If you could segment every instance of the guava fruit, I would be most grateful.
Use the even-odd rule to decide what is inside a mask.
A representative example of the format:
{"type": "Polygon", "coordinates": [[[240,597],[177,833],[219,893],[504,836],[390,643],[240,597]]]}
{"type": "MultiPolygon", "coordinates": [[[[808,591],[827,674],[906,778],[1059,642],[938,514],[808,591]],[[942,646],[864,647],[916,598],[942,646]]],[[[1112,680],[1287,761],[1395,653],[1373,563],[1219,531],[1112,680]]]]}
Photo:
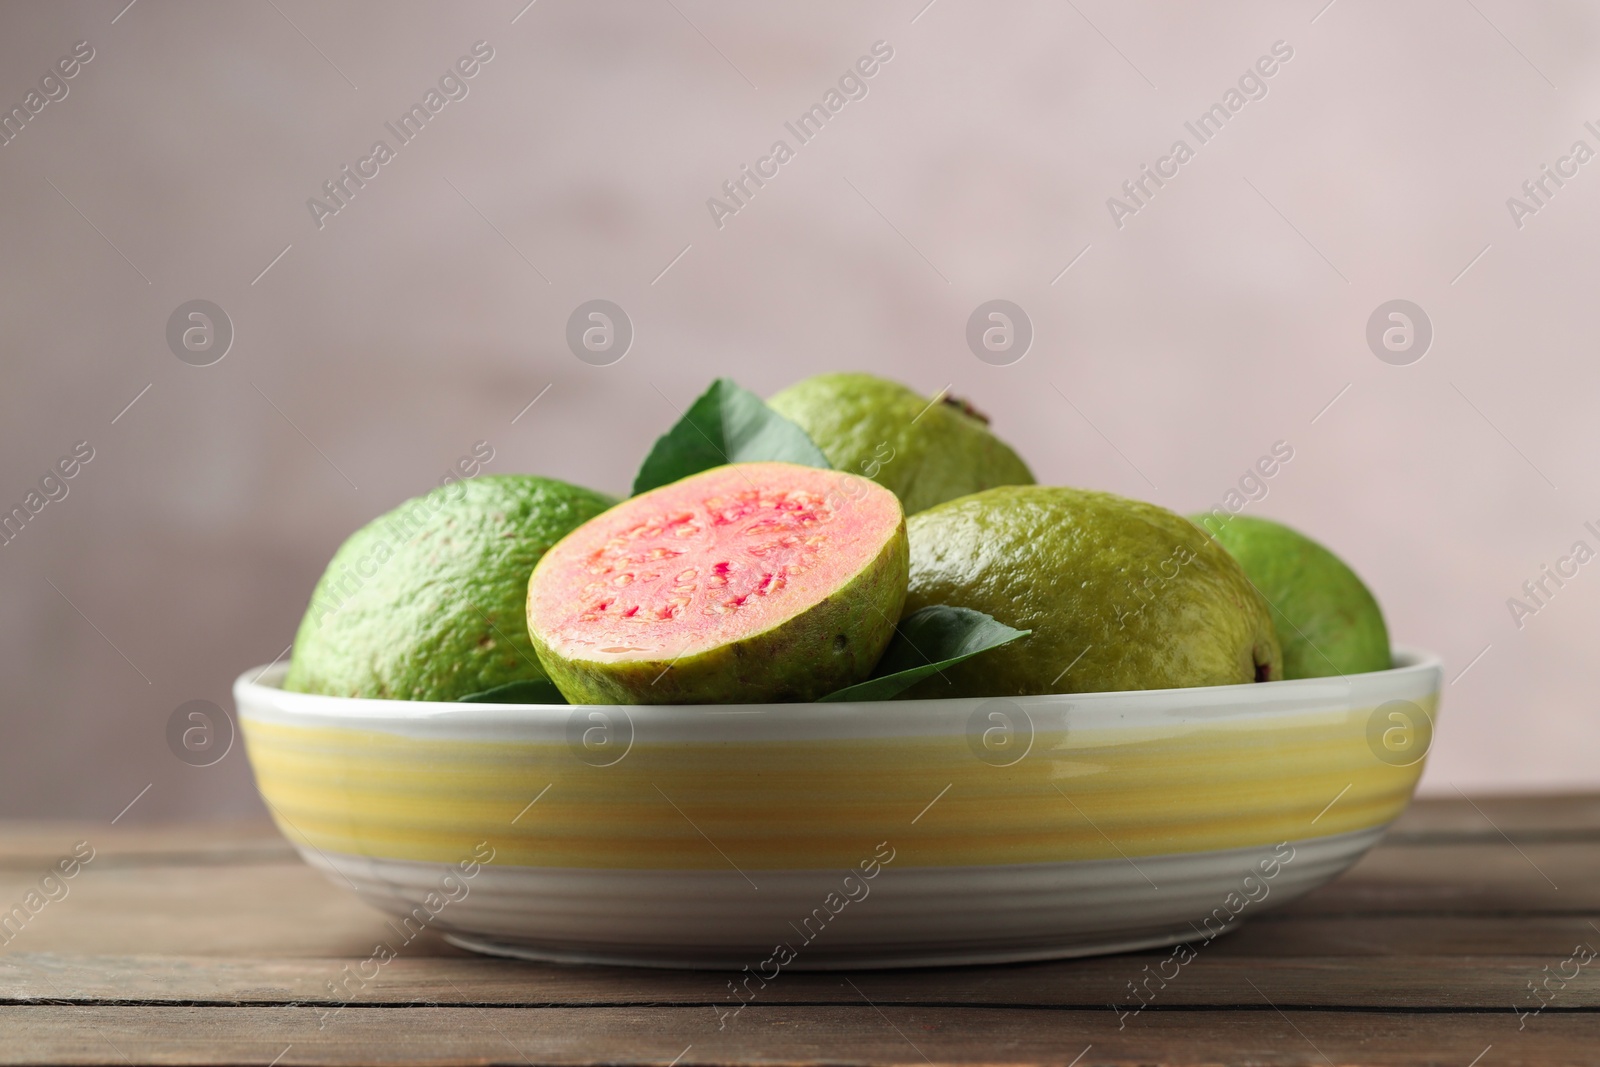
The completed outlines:
{"type": "Polygon", "coordinates": [[[945,670],[918,685],[911,696],[995,696],[1208,686],[1282,678],[1282,656],[1269,609],[1232,557],[1186,519],[1163,508],[1110,494],[1065,487],[997,487],[934,507],[910,518],[911,570],[906,611],[940,603],[975,609],[1032,635],[945,670]]]}
{"type": "Polygon", "coordinates": [[[527,576],[543,553],[566,533],[610,507],[614,499],[588,489],[530,475],[487,475],[447,485],[407,502],[362,527],[339,548],[316,587],[296,637],[285,689],[353,697],[448,701],[517,681],[545,679],[524,625],[527,576]]]}
{"type": "Polygon", "coordinates": [[[1388,633],[1378,602],[1355,572],[1325,547],[1285,525],[1267,519],[1236,515],[1221,523],[1214,513],[1192,518],[1235,558],[1274,611],[1273,616],[1282,646],[1285,678],[1307,678],[1387,670],[1392,664],[1388,633]]]}
{"type": "Polygon", "coordinates": [[[649,704],[809,701],[867,678],[892,636],[905,598],[908,562],[905,518],[896,496],[865,477],[774,461],[714,467],[634,497],[571,532],[539,561],[528,582],[527,627],[544,669],[570,702],[649,704]]]}
{"type": "Polygon", "coordinates": [[[997,486],[1034,484],[1033,476],[1021,458],[987,428],[987,420],[964,402],[946,397],[935,402],[898,383],[862,373],[829,373],[806,379],[771,396],[768,405],[806,431],[836,469],[865,475],[897,494],[908,516],[951,499],[997,486]]]}

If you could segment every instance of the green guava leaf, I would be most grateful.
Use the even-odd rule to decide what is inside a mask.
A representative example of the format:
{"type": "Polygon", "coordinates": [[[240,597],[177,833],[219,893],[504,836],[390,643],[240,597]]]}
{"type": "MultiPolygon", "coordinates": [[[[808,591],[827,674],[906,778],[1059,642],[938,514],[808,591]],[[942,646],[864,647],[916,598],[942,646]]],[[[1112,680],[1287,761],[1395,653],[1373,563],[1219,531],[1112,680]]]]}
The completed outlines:
{"type": "Polygon", "coordinates": [[[889,645],[869,679],[826,695],[818,702],[873,701],[893,698],[921,680],[945,668],[1030,634],[1032,630],[1019,630],[999,622],[983,612],[961,607],[937,605],[920,609],[901,620],[889,645]]]}
{"type": "Polygon", "coordinates": [[[516,704],[564,704],[569,703],[552,682],[542,679],[529,679],[508,683],[486,690],[459,697],[457,702],[505,703],[516,704]]]}
{"type": "Polygon", "coordinates": [[[707,469],[731,463],[762,461],[781,461],[830,470],[830,462],[802,429],[767,406],[762,399],[726,378],[718,378],[692,405],[670,431],[658,439],[636,475],[632,491],[634,496],[707,469]]]}

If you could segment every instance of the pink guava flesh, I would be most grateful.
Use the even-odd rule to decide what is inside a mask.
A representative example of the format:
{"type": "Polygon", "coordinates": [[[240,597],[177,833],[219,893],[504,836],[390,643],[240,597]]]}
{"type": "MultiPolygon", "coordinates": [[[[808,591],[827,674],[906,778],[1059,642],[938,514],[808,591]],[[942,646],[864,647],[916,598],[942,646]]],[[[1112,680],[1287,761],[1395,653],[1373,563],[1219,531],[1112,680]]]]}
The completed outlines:
{"type": "Polygon", "coordinates": [[[754,463],[714,468],[628,500],[576,529],[542,558],[529,581],[529,635],[567,698],[587,702],[673,703],[812,699],[868,674],[891,634],[904,599],[906,560],[904,517],[896,496],[872,482],[850,474],[781,463],[754,463]]]}

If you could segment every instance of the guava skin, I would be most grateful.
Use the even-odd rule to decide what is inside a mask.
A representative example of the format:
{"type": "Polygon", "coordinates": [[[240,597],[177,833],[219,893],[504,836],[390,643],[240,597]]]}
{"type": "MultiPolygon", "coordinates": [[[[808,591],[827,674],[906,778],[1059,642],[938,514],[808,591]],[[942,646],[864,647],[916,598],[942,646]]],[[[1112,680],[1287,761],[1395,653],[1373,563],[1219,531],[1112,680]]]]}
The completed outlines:
{"type": "Polygon", "coordinates": [[[359,529],[339,548],[316,587],[295,639],[286,690],[352,697],[447,701],[516,681],[546,679],[524,626],[527,576],[548,548],[572,529],[615,504],[615,499],[588,489],[530,475],[486,475],[444,486],[403,504],[359,529]]]}
{"type": "Polygon", "coordinates": [[[784,389],[767,400],[770,407],[803,428],[836,469],[872,478],[899,497],[908,516],[948,500],[997,486],[1034,484],[1034,477],[1022,459],[988,429],[985,423],[950,401],[935,402],[898,383],[862,373],[829,373],[810,378],[784,389]]]}
{"type": "Polygon", "coordinates": [[[1036,486],[996,488],[942,504],[910,518],[911,572],[906,612],[940,603],[976,609],[1033,635],[951,667],[916,686],[909,695],[922,698],[1004,696],[1224,685],[1282,678],[1282,655],[1269,608],[1233,559],[1187,519],[1158,506],[1101,492],[1036,486]]]}
{"type": "Polygon", "coordinates": [[[1285,678],[1309,678],[1387,670],[1393,665],[1388,632],[1379,604],[1359,576],[1327,548],[1289,527],[1268,519],[1235,515],[1223,523],[1214,513],[1194,517],[1239,564],[1270,605],[1283,648],[1285,678]]]}
{"type": "MultiPolygon", "coordinates": [[[[564,696],[573,704],[694,704],[807,702],[866,679],[890,642],[904,602],[910,566],[905,515],[893,495],[861,477],[771,461],[715,468],[633,497],[601,521],[577,530],[537,565],[528,581],[527,629],[543,667],[564,696]],[[696,613],[706,602],[685,606],[683,638],[687,645],[719,641],[693,652],[678,644],[655,645],[663,633],[640,638],[650,649],[595,649],[586,635],[580,643],[565,635],[573,624],[565,613],[570,600],[559,591],[576,568],[589,569],[615,532],[607,524],[630,525],[633,512],[697,513],[709,480],[737,469],[761,489],[782,489],[799,481],[823,480],[847,490],[835,521],[849,521],[851,501],[860,507],[869,494],[880,517],[872,532],[883,538],[871,555],[862,554],[807,608],[802,600],[749,627],[731,620],[714,636],[698,628],[696,613]]],[[[825,558],[807,566],[813,575],[822,574],[829,563],[825,558]]],[[[683,566],[701,566],[700,557],[685,557],[683,566]]]]}

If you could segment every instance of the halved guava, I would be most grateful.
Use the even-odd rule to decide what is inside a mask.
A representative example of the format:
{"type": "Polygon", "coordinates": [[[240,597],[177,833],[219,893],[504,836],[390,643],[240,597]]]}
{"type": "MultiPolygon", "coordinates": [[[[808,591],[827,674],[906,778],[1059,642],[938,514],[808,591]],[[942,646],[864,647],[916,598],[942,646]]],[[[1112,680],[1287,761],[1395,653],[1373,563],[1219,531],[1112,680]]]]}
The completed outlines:
{"type": "Polygon", "coordinates": [[[907,591],[909,556],[904,514],[895,494],[860,476],[785,463],[767,462],[720,466],[636,496],[580,526],[547,552],[532,571],[528,591],[528,628],[539,661],[572,703],[746,703],[808,701],[867,678],[893,634],[907,591]]]}

